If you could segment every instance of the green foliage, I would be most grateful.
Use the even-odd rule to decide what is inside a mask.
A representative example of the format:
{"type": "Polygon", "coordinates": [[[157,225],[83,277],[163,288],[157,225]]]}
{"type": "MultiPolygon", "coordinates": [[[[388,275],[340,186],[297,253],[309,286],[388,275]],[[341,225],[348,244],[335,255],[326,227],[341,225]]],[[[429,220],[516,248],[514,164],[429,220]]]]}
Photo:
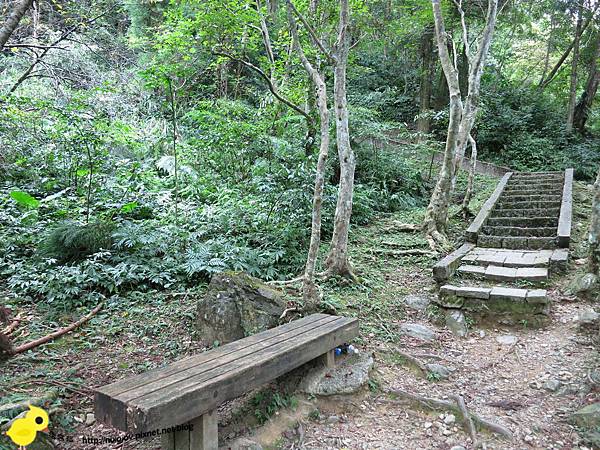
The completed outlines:
{"type": "Polygon", "coordinates": [[[10,197],[18,203],[27,207],[32,208],[36,208],[39,206],[40,202],[36,199],[30,195],[24,192],[20,191],[10,191],[10,197]]]}
{"type": "Polygon", "coordinates": [[[297,407],[298,403],[297,399],[293,396],[272,390],[268,390],[266,391],[262,391],[254,395],[251,402],[254,409],[254,414],[260,424],[263,424],[279,410],[285,408],[290,408],[294,409],[297,407]]]}
{"type": "Polygon", "coordinates": [[[51,231],[42,243],[40,247],[41,253],[46,257],[55,259],[62,263],[69,262],[79,261],[88,256],[103,250],[108,250],[112,245],[112,238],[111,234],[114,227],[113,223],[103,222],[97,222],[84,225],[72,222],[68,222],[61,224],[51,231]]]}

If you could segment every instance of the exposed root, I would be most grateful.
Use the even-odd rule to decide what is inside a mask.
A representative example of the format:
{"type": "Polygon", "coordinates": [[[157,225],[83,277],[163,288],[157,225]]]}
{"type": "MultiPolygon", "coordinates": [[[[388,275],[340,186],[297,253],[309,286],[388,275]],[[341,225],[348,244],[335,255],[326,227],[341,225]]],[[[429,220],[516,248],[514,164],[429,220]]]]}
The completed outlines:
{"type": "Polygon", "coordinates": [[[463,422],[467,429],[471,438],[474,448],[477,449],[480,445],[478,441],[477,434],[472,418],[467,409],[463,397],[459,395],[453,395],[452,397],[456,402],[460,410],[463,420],[463,422]]]}
{"type": "Polygon", "coordinates": [[[395,256],[404,256],[419,255],[423,255],[432,256],[437,255],[437,252],[431,250],[421,249],[405,249],[399,250],[377,249],[372,249],[373,252],[378,253],[382,253],[395,256]]]}
{"type": "Polygon", "coordinates": [[[16,329],[22,320],[21,313],[19,313],[7,327],[3,330],[0,333],[5,335],[6,336],[7,336],[13,333],[16,329]]]}
{"type": "MultiPolygon", "coordinates": [[[[379,399],[381,402],[400,405],[406,405],[407,402],[415,404],[419,407],[431,411],[452,411],[457,414],[462,415],[461,408],[454,403],[433,398],[424,397],[401,390],[392,390],[386,392],[402,400],[395,400],[379,399]]],[[[474,425],[500,435],[511,441],[513,440],[513,435],[510,430],[501,425],[490,421],[481,417],[476,414],[467,411],[467,414],[473,422],[474,425]]]]}
{"type": "Polygon", "coordinates": [[[66,327],[60,329],[54,332],[36,340],[30,342],[17,347],[12,350],[11,354],[14,355],[19,354],[55,339],[75,329],[89,320],[103,307],[103,303],[101,303],[93,309],[90,313],[83,317],[79,320],[66,327]]]}
{"type": "Polygon", "coordinates": [[[399,351],[395,351],[396,355],[397,354],[419,369],[422,373],[424,375],[428,375],[429,371],[425,364],[421,361],[415,357],[411,355],[404,352],[399,351]]]}

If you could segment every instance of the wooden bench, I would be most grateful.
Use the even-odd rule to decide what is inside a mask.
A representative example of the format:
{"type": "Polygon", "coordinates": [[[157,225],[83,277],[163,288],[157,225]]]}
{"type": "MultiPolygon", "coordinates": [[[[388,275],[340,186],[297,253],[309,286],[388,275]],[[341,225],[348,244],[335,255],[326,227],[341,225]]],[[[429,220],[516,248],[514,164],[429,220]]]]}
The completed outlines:
{"type": "Polygon", "coordinates": [[[95,416],[98,421],[138,437],[152,435],[161,435],[163,450],[194,450],[218,448],[217,419],[216,408],[221,404],[269,382],[286,373],[316,358],[321,358],[331,367],[334,363],[334,349],[345,342],[349,342],[358,335],[358,320],[322,314],[315,314],[296,321],[265,331],[206,352],[179,360],[167,366],[134,376],[97,389],[95,395],[95,416]],[[186,429],[170,432],[168,428],[178,426],[186,429]]]}

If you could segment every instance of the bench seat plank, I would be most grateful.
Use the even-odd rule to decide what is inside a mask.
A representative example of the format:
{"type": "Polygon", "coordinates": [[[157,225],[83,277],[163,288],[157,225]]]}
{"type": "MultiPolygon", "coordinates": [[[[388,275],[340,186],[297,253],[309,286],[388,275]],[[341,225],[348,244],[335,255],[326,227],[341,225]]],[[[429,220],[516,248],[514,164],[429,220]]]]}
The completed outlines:
{"type": "Polygon", "coordinates": [[[262,385],[352,339],[358,335],[358,320],[321,314],[316,314],[234,342],[204,353],[180,360],[168,366],[126,379],[98,389],[96,393],[96,416],[99,420],[121,430],[137,432],[184,423],[214,409],[224,402],[262,385]]]}

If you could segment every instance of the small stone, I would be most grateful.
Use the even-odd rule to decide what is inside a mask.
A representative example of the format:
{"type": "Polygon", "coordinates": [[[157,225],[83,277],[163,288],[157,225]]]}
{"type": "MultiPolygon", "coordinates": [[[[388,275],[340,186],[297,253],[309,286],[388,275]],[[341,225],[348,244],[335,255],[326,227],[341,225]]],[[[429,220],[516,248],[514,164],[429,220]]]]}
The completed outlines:
{"type": "Polygon", "coordinates": [[[446,326],[450,329],[453,334],[457,336],[462,337],[466,336],[468,332],[468,328],[466,323],[466,319],[462,311],[458,310],[446,310],[445,313],[445,318],[446,326]]]}
{"type": "Polygon", "coordinates": [[[485,331],[484,330],[480,330],[479,333],[480,338],[484,338],[486,335],[485,331]]]}
{"type": "Polygon", "coordinates": [[[558,380],[554,379],[550,379],[546,381],[545,381],[543,385],[543,388],[548,391],[552,392],[556,392],[559,388],[561,386],[561,382],[558,380]]]}
{"type": "Polygon", "coordinates": [[[534,437],[531,435],[527,435],[524,437],[524,441],[528,443],[530,443],[534,441],[534,437]]]}
{"type": "Polygon", "coordinates": [[[435,339],[435,332],[429,328],[425,326],[415,323],[405,323],[400,326],[401,331],[405,334],[412,337],[425,341],[431,341],[435,339]]]}
{"type": "Polygon", "coordinates": [[[425,310],[430,302],[429,298],[423,296],[415,295],[407,295],[403,300],[406,306],[414,310],[420,311],[425,310]]]}
{"type": "Polygon", "coordinates": [[[452,434],[452,431],[449,429],[444,429],[442,432],[442,433],[444,436],[448,436],[452,434]]]}
{"type": "Polygon", "coordinates": [[[444,423],[447,425],[449,425],[455,423],[456,419],[456,417],[452,414],[448,414],[444,419],[444,423]]]}
{"type": "Polygon", "coordinates": [[[85,420],[85,424],[88,426],[90,426],[94,424],[95,422],[95,415],[92,413],[88,413],[86,416],[85,420]]]}
{"type": "Polygon", "coordinates": [[[433,425],[433,423],[431,422],[425,422],[424,424],[424,428],[427,429],[431,428],[433,425]]]}
{"type": "Polygon", "coordinates": [[[572,414],[571,416],[571,420],[574,424],[586,429],[594,430],[600,427],[600,402],[588,405],[572,414]]]}
{"type": "Polygon", "coordinates": [[[327,424],[334,424],[339,422],[339,417],[334,415],[330,416],[329,416],[326,421],[327,424]]]}
{"type": "Polygon", "coordinates": [[[454,446],[449,449],[451,450],[466,450],[466,448],[462,446],[458,445],[456,446],[454,446]]]}
{"type": "Polygon", "coordinates": [[[518,340],[516,336],[510,335],[502,335],[496,337],[496,341],[502,345],[511,345],[515,344],[518,340]]]}
{"type": "Polygon", "coordinates": [[[595,310],[591,309],[586,309],[578,314],[577,319],[580,326],[588,326],[597,324],[599,322],[600,316],[595,310]]]}
{"type": "Polygon", "coordinates": [[[451,373],[451,369],[443,365],[435,363],[431,363],[426,365],[426,367],[430,373],[432,373],[436,375],[441,379],[445,379],[449,377],[451,373]]]}

